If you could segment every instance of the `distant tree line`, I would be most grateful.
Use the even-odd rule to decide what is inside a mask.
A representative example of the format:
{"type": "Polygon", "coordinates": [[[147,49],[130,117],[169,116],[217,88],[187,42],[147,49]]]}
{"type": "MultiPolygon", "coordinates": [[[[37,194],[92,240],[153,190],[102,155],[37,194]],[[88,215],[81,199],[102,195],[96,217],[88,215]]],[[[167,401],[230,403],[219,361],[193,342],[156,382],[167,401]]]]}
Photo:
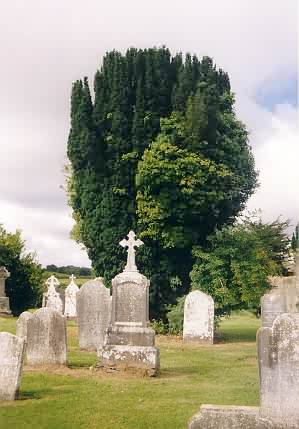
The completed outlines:
{"type": "Polygon", "coordinates": [[[45,270],[48,271],[53,272],[70,275],[73,274],[76,276],[91,276],[93,271],[89,268],[85,267],[78,267],[70,265],[66,266],[57,266],[53,264],[51,264],[46,266],[45,270]]]}

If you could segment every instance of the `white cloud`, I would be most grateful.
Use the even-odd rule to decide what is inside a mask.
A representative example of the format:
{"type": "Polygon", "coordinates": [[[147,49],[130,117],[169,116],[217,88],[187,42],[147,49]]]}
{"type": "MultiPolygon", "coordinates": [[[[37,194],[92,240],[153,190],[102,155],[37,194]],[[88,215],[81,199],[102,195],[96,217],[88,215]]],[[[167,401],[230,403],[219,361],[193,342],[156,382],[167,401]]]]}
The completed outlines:
{"type": "Polygon", "coordinates": [[[273,114],[255,103],[255,92],[262,85],[277,84],[297,72],[297,0],[265,0],[238,1],[200,0],[157,0],[147,1],[137,0],[101,2],[97,0],[85,0],[84,5],[78,0],[54,0],[47,2],[36,0],[11,0],[1,5],[0,24],[0,53],[1,57],[0,80],[0,196],[0,223],[11,230],[21,227],[30,247],[37,250],[40,260],[45,264],[87,264],[86,255],[68,238],[71,222],[65,196],[60,188],[64,181],[63,172],[69,123],[69,110],[71,82],[87,74],[92,78],[105,52],[112,49],[125,50],[130,46],[145,47],[167,45],[173,53],[180,51],[212,56],[218,65],[230,74],[233,89],[237,95],[237,113],[248,126],[260,174],[261,188],[248,205],[258,205],[272,218],[280,213],[287,218],[296,216],[298,195],[291,177],[295,158],[290,153],[296,151],[294,140],[296,133],[290,126],[290,119],[285,107],[276,109],[273,114]]]}

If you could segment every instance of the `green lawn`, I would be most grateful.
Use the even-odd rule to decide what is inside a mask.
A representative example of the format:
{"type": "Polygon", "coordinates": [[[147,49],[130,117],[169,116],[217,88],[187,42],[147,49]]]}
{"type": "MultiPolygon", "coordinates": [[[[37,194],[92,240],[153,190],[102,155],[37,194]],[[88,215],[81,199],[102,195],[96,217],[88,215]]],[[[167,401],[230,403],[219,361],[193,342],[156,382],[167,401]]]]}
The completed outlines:
{"type": "MultiPolygon", "coordinates": [[[[0,402],[0,428],[11,429],[21,428],[26,429],[152,429],[185,429],[189,418],[197,411],[202,403],[252,405],[258,405],[258,374],[255,339],[256,330],[259,326],[259,321],[249,314],[240,314],[223,321],[220,328],[222,339],[218,344],[211,346],[199,346],[186,344],[176,337],[157,337],[157,343],[161,353],[161,375],[156,378],[138,378],[127,374],[121,375],[104,375],[89,368],[95,363],[95,353],[79,352],[77,343],[76,326],[74,322],[69,322],[68,328],[69,346],[69,368],[49,372],[25,370],[22,380],[19,400],[12,402],[0,402]]],[[[15,319],[0,318],[0,331],[15,332],[15,319]]]]}

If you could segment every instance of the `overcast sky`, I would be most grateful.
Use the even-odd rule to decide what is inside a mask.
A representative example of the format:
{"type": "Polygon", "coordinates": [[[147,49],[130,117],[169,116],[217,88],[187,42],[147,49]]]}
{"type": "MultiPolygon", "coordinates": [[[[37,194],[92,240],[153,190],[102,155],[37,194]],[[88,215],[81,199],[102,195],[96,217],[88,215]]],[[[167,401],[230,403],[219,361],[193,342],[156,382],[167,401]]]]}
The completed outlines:
{"type": "Polygon", "coordinates": [[[295,222],[299,219],[299,159],[297,85],[298,48],[297,43],[298,13],[296,0],[208,0],[150,0],[104,1],[96,0],[2,0],[0,8],[0,159],[0,222],[9,232],[21,227],[29,250],[36,250],[39,261],[44,265],[53,263],[59,265],[90,265],[86,253],[68,237],[73,223],[62,187],[64,183],[63,167],[66,160],[66,145],[69,128],[70,89],[73,81],[86,75],[92,79],[106,51],[113,49],[124,51],[131,46],[142,48],[165,45],[174,53],[179,51],[212,56],[217,65],[229,73],[233,90],[236,94],[238,115],[246,124],[250,132],[250,140],[260,174],[260,188],[247,204],[249,209],[261,208],[266,220],[273,220],[280,215],[295,222]]]}

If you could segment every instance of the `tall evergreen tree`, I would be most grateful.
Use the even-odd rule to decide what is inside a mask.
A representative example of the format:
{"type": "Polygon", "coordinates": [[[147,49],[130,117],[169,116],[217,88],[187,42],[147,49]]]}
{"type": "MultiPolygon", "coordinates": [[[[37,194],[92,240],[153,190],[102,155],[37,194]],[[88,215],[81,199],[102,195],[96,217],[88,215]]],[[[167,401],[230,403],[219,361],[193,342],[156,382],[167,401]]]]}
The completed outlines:
{"type": "MultiPolygon", "coordinates": [[[[166,304],[175,302],[177,296],[187,292],[189,285],[189,273],[192,265],[191,246],[199,240],[204,241],[208,232],[234,218],[256,185],[256,178],[251,154],[248,148],[247,133],[243,125],[238,122],[233,111],[234,100],[231,93],[228,75],[217,68],[208,56],[201,60],[187,53],[185,61],[180,53],[172,57],[168,49],[163,47],[140,50],[131,47],[124,55],[116,51],[109,52],[105,55],[101,69],[96,72],[94,83],[94,102],[92,102],[87,80],[77,81],[73,86],[71,104],[71,127],[68,143],[68,154],[71,164],[71,176],[69,180],[69,198],[76,222],[74,237],[85,245],[95,271],[109,282],[120,269],[125,260],[125,252],[117,243],[132,229],[145,236],[146,245],[138,251],[138,262],[141,270],[151,278],[151,315],[155,317],[163,316],[166,304]],[[175,156],[179,155],[184,165],[181,179],[186,180],[184,173],[197,177],[199,168],[205,169],[207,165],[221,165],[235,180],[226,186],[228,198],[213,203],[213,192],[218,193],[216,175],[210,184],[210,202],[197,220],[197,211],[189,214],[179,209],[182,204],[179,193],[171,195],[165,186],[165,199],[174,204],[169,209],[172,214],[170,224],[166,226],[169,231],[180,231],[188,237],[191,230],[192,239],[186,246],[186,240],[179,244],[176,239],[172,248],[164,245],[162,236],[146,234],[146,219],[139,202],[145,189],[141,176],[152,178],[151,166],[146,166],[145,155],[157,138],[166,138],[179,149],[175,156]],[[180,214],[179,225],[176,224],[175,213],[177,209],[180,214]],[[163,127],[161,131],[161,121],[164,117],[163,127]]],[[[152,201],[156,201],[155,194],[159,194],[159,180],[150,186],[152,201]]],[[[207,191],[203,188],[196,191],[194,198],[198,198],[207,191]]],[[[169,149],[169,166],[176,166],[169,149]]],[[[165,171],[161,172],[161,187],[165,185],[165,171]]],[[[157,147],[158,143],[154,143],[156,154],[163,156],[157,147]]]]}

